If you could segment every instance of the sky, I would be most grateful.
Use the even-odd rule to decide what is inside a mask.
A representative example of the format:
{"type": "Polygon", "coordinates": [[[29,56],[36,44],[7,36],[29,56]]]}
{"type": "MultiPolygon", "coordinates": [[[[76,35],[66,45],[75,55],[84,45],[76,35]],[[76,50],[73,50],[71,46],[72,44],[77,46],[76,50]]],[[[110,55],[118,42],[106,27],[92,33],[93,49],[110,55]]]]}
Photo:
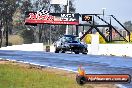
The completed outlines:
{"type": "Polygon", "coordinates": [[[105,14],[110,15],[114,15],[117,19],[123,23],[127,21],[132,21],[132,0],[74,0],[75,5],[76,9],[76,12],[79,13],[91,14],[92,13],[99,13],[99,14],[103,13],[103,12],[102,8],[106,8],[105,10],[105,14]]]}

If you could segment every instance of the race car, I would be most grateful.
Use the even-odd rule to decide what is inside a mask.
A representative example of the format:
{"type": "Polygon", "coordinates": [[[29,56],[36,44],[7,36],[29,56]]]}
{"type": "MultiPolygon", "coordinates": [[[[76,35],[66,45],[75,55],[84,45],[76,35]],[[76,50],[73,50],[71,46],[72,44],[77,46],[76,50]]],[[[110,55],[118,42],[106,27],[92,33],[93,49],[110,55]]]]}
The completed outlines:
{"type": "Polygon", "coordinates": [[[64,35],[64,36],[59,39],[59,40],[54,43],[55,51],[55,53],[60,53],[58,52],[65,53],[66,51],[70,51],[75,53],[76,54],[82,53],[83,54],[87,54],[88,53],[87,46],[86,44],[80,42],[78,37],[73,35],[64,35]]]}

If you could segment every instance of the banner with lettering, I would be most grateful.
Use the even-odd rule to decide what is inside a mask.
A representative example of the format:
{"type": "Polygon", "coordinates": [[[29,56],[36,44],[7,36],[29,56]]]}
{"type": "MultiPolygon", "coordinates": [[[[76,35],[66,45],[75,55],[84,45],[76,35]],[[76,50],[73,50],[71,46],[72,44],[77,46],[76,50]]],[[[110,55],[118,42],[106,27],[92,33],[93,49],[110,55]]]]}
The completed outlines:
{"type": "Polygon", "coordinates": [[[79,14],[77,13],[73,14],[75,13],[55,13],[41,12],[26,12],[25,17],[26,17],[25,20],[25,24],[28,25],[44,24],[48,24],[63,25],[78,25],[79,23],[79,14]]]}

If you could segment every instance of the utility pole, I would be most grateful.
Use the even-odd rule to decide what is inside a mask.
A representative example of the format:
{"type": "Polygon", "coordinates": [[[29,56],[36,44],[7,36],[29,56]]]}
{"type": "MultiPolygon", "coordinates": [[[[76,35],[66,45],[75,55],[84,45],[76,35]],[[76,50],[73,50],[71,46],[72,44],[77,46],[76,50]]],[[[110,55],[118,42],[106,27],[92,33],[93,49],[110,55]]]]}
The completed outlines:
{"type": "MultiPolygon", "coordinates": [[[[69,26],[67,24],[66,26],[66,33],[64,34],[68,35],[69,33],[68,34],[69,28],[68,30],[69,26]]],[[[69,0],[67,0],[67,13],[69,13],[69,0]]]]}

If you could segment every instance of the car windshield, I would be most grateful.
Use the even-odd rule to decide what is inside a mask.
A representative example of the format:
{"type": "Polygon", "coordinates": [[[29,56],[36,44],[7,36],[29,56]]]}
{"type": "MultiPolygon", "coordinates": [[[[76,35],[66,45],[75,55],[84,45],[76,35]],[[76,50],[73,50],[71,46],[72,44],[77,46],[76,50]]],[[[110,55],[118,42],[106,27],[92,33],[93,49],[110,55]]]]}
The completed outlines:
{"type": "Polygon", "coordinates": [[[72,42],[77,43],[79,42],[79,40],[77,37],[73,36],[64,36],[63,39],[65,42],[71,42],[74,43],[72,42]]]}

